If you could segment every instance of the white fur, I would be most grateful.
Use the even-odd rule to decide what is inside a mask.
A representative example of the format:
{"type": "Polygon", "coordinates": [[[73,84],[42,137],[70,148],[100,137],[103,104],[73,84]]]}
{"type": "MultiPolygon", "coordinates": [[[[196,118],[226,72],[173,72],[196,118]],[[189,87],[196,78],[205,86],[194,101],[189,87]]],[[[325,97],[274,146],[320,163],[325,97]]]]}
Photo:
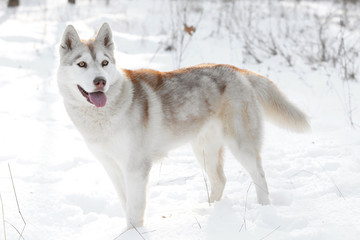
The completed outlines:
{"type": "Polygon", "coordinates": [[[307,124],[305,115],[285,99],[269,80],[255,74],[224,65],[204,65],[167,73],[151,72],[145,70],[133,71],[116,69],[113,57],[113,46],[110,27],[104,23],[90,47],[81,42],[74,28],[70,26],[65,30],[60,49],[61,57],[58,73],[58,84],[68,114],[82,135],[91,152],[97,157],[108,173],[119,195],[126,216],[128,228],[142,226],[146,202],[147,183],[152,164],[158,159],[166,155],[168,151],[187,142],[191,142],[197,159],[208,175],[211,183],[211,201],[217,201],[221,199],[226,180],[223,170],[223,161],[222,156],[223,146],[227,145],[234,155],[249,173],[255,184],[259,204],[269,204],[268,189],[261,163],[260,155],[262,136],[262,106],[278,118],[279,122],[296,129],[307,124]],[[98,108],[88,102],[78,89],[77,84],[88,92],[96,91],[92,82],[98,76],[105,78],[107,82],[104,91],[108,100],[105,107],[98,108]],[[89,65],[85,70],[77,65],[78,61],[85,61],[89,65]],[[109,65],[103,68],[100,63],[105,59],[109,61],[109,65]],[[157,88],[155,82],[165,80],[157,88]],[[269,99],[274,102],[267,103],[269,99]]]}

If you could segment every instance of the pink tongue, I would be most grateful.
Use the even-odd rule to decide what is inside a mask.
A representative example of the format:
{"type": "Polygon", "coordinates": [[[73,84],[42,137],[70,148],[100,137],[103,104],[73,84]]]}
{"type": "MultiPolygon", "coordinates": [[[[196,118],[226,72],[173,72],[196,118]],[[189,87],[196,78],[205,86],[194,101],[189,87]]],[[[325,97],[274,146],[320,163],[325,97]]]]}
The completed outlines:
{"type": "Polygon", "coordinates": [[[92,92],[94,93],[89,93],[89,100],[97,107],[104,107],[106,103],[106,95],[102,92],[92,92]]]}

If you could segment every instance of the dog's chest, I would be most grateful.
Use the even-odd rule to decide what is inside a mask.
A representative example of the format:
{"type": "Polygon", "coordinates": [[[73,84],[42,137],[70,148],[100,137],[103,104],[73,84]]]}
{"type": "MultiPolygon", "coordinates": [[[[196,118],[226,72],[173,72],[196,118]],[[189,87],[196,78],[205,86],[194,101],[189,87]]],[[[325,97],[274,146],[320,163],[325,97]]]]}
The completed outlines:
{"type": "Polygon", "coordinates": [[[106,139],[108,139],[117,132],[117,130],[121,128],[121,120],[113,117],[115,116],[110,116],[107,112],[103,111],[95,111],[91,109],[83,108],[73,108],[69,107],[67,109],[70,117],[74,123],[77,128],[86,140],[95,141],[103,141],[106,139]]]}
{"type": "Polygon", "coordinates": [[[90,150],[99,158],[108,159],[108,158],[116,160],[122,159],[123,161],[131,156],[131,149],[134,149],[132,145],[133,141],[130,141],[130,137],[128,133],[124,130],[108,136],[102,139],[85,139],[90,150]]]}

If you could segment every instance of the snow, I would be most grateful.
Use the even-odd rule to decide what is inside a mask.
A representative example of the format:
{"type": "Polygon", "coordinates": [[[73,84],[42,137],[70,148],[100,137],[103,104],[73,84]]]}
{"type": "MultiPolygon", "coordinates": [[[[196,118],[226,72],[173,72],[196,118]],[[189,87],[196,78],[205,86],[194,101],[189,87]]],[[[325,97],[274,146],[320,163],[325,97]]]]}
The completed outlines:
{"type": "MultiPolygon", "coordinates": [[[[200,1],[184,6],[190,9],[187,18],[191,25],[200,22],[192,39],[185,35],[184,54],[180,62],[175,53],[162,50],[171,43],[174,30],[170,27],[183,16],[173,9],[182,9],[184,1],[110,1],[110,6],[106,6],[105,1],[80,1],[73,7],[64,1],[43,1],[29,0],[23,1],[18,9],[8,9],[2,1],[0,8],[0,68],[1,74],[0,103],[0,190],[5,220],[5,228],[0,223],[0,240],[6,234],[6,240],[17,239],[24,225],[18,210],[17,200],[26,225],[23,235],[24,239],[50,240],[71,239],[79,240],[106,239],[130,240],[145,239],[230,239],[358,239],[360,232],[360,138],[358,127],[360,123],[360,85],[355,82],[343,82],[337,69],[325,64],[314,67],[295,57],[295,64],[289,67],[280,56],[264,58],[261,64],[256,64],[247,59],[234,39],[228,39],[216,21],[220,8],[222,3],[211,1],[200,1]],[[113,29],[117,50],[116,54],[119,66],[126,68],[137,68],[148,67],[163,70],[174,69],[179,62],[182,67],[205,62],[228,63],[246,69],[254,70],[271,78],[291,100],[308,114],[311,120],[312,132],[304,134],[291,133],[266,124],[262,157],[270,191],[272,205],[262,206],[256,203],[255,189],[248,175],[228,152],[225,157],[225,168],[227,183],[222,201],[209,205],[203,174],[188,145],[175,150],[152,169],[144,228],[123,232],[125,221],[118,198],[105,172],[95,158],[88,151],[81,137],[66,114],[56,84],[55,74],[58,61],[58,42],[67,24],[73,24],[83,38],[91,37],[104,21],[109,22],[113,29]],[[10,165],[17,197],[14,193],[8,165],[10,165]],[[349,124],[349,110],[356,128],[349,124]]],[[[297,11],[332,8],[321,3],[304,2],[297,11]]],[[[283,6],[291,5],[292,1],[286,1],[283,6]]]]}

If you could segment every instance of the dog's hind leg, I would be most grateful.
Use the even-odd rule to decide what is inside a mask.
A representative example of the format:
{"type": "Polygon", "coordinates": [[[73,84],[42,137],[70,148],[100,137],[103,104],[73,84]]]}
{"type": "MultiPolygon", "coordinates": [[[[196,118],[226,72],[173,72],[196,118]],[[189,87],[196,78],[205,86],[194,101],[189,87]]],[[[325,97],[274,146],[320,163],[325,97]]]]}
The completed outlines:
{"type": "Polygon", "coordinates": [[[248,149],[240,149],[236,143],[229,143],[229,147],[231,151],[236,158],[242,165],[252,178],[256,190],[258,203],[265,205],[270,204],[268,188],[264,172],[262,166],[260,155],[256,152],[252,150],[248,149]]]}
{"type": "Polygon", "coordinates": [[[251,177],[255,186],[257,195],[258,202],[261,204],[270,204],[268,188],[263,169],[260,155],[259,154],[262,138],[262,122],[261,115],[257,108],[257,104],[251,105],[244,103],[240,112],[239,116],[233,119],[232,125],[233,132],[227,136],[226,140],[231,152],[247,171],[251,177]]]}
{"type": "Polygon", "coordinates": [[[201,166],[204,170],[209,178],[211,186],[210,202],[219,201],[222,196],[226,181],[223,169],[223,139],[222,134],[217,127],[216,124],[209,124],[201,130],[200,134],[197,137],[192,143],[193,150],[201,166]]]}

